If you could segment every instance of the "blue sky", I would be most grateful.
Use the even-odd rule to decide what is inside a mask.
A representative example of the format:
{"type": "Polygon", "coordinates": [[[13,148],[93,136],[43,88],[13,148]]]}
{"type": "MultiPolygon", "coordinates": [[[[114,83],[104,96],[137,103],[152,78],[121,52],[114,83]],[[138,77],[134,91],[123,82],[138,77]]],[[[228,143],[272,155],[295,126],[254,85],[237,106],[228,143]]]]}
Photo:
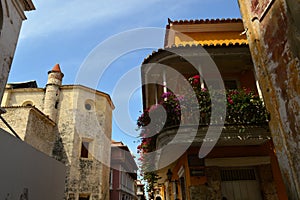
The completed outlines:
{"type": "MultiPolygon", "coordinates": [[[[104,41],[110,40],[114,36],[133,29],[149,27],[165,28],[168,18],[173,20],[198,19],[235,18],[240,18],[240,14],[238,6],[237,0],[188,0],[184,1],[172,0],[151,0],[147,1],[135,0],[113,0],[109,1],[97,0],[90,0],[86,1],[78,0],[67,0],[63,1],[59,0],[44,1],[33,0],[37,10],[25,13],[28,19],[23,23],[9,78],[9,82],[18,82],[30,80],[37,80],[39,87],[44,87],[47,80],[47,73],[56,63],[60,64],[62,70],[65,76],[62,84],[74,84],[77,80],[80,67],[91,51],[104,41]]],[[[157,43],[153,48],[147,48],[133,51],[121,56],[110,64],[100,80],[94,87],[98,90],[105,92],[111,95],[114,88],[118,84],[118,80],[131,69],[140,66],[144,58],[159,46],[162,47],[163,43],[163,33],[160,37],[151,38],[157,43]]],[[[135,127],[135,123],[142,110],[141,95],[139,89],[131,94],[130,99],[124,100],[128,108],[131,119],[132,127],[135,127]]],[[[137,137],[138,132],[134,131],[130,134],[124,132],[122,127],[118,127],[114,121],[113,126],[113,139],[118,141],[122,140],[131,149],[133,153],[136,153],[137,137]]],[[[128,116],[116,107],[114,114],[128,116]]],[[[136,74],[135,80],[140,80],[139,74],[136,74]]],[[[121,98],[121,95],[114,95],[114,98],[121,98]]],[[[149,34],[144,38],[149,41],[149,34]]],[[[123,100],[113,99],[114,102],[123,100]]],[[[130,84],[129,82],[122,85],[130,84]]]]}

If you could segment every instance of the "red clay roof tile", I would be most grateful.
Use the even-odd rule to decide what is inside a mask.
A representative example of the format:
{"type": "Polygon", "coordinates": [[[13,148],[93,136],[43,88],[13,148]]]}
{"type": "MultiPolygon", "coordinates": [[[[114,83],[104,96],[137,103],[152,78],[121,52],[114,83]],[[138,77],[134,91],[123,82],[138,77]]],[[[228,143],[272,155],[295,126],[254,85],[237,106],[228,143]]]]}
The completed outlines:
{"type": "Polygon", "coordinates": [[[242,19],[238,18],[226,18],[228,19],[223,18],[221,19],[202,19],[198,20],[200,19],[193,20],[195,19],[189,20],[174,20],[174,21],[170,19],[168,19],[169,24],[196,24],[213,23],[227,23],[238,22],[242,22],[242,19]]]}
{"type": "Polygon", "coordinates": [[[60,65],[58,64],[56,64],[51,71],[56,72],[61,72],[60,65]]]}

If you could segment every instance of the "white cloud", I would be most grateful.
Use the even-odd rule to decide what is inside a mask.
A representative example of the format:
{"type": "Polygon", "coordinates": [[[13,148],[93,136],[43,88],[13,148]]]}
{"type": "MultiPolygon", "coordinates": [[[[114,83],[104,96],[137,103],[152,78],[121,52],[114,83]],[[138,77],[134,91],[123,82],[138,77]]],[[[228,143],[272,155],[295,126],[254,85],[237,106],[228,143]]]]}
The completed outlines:
{"type": "Polygon", "coordinates": [[[94,24],[101,24],[131,14],[133,14],[139,10],[144,9],[158,2],[158,0],[145,1],[137,0],[132,0],[122,1],[118,0],[104,1],[94,0],[84,1],[80,0],[66,1],[55,0],[51,1],[34,1],[37,10],[26,13],[28,20],[23,25],[20,37],[22,39],[30,37],[45,36],[58,32],[62,32],[66,30],[78,30],[94,24]]]}
{"type": "MultiPolygon", "coordinates": [[[[188,0],[190,1],[166,0],[161,1],[159,0],[112,0],[108,1],[102,0],[63,0],[65,1],[57,0],[44,1],[33,0],[37,10],[26,13],[28,19],[23,25],[20,37],[22,39],[30,37],[45,36],[49,36],[55,33],[63,33],[66,31],[80,31],[87,27],[94,26],[105,29],[118,26],[123,27],[135,21],[135,23],[140,22],[139,26],[144,25],[152,21],[162,20],[166,22],[167,18],[180,17],[184,19],[193,12],[196,13],[196,18],[200,16],[208,10],[216,9],[210,5],[217,4],[225,4],[228,0],[188,0]],[[107,27],[101,26],[107,22],[107,27]],[[181,12],[184,16],[180,16],[181,12]],[[108,24],[112,22],[112,26],[108,24]]],[[[229,0],[231,2],[235,2],[235,0],[229,0]]]]}

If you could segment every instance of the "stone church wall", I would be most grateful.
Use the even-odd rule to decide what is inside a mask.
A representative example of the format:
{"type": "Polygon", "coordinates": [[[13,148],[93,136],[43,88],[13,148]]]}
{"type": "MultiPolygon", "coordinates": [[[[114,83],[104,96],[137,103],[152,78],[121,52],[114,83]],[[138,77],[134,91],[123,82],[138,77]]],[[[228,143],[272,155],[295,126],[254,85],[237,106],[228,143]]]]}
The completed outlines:
{"type": "MultiPolygon", "coordinates": [[[[10,107],[4,108],[7,112],[1,116],[10,124],[10,125],[19,136],[23,140],[32,146],[46,154],[52,157],[52,151],[55,139],[55,135],[53,132],[55,124],[51,121],[39,111],[35,108],[29,106],[27,107],[10,107]]],[[[5,124],[1,120],[0,127],[9,132],[11,132],[5,124]]]]}

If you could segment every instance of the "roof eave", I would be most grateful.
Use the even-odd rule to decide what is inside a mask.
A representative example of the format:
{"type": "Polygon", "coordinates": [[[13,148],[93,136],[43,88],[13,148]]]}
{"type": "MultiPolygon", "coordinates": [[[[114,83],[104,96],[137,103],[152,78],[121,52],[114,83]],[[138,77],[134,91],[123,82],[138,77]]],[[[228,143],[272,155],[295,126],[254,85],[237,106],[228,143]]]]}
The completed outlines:
{"type": "Polygon", "coordinates": [[[36,9],[32,1],[30,0],[23,0],[23,2],[25,10],[26,11],[36,10],[36,9]]]}

